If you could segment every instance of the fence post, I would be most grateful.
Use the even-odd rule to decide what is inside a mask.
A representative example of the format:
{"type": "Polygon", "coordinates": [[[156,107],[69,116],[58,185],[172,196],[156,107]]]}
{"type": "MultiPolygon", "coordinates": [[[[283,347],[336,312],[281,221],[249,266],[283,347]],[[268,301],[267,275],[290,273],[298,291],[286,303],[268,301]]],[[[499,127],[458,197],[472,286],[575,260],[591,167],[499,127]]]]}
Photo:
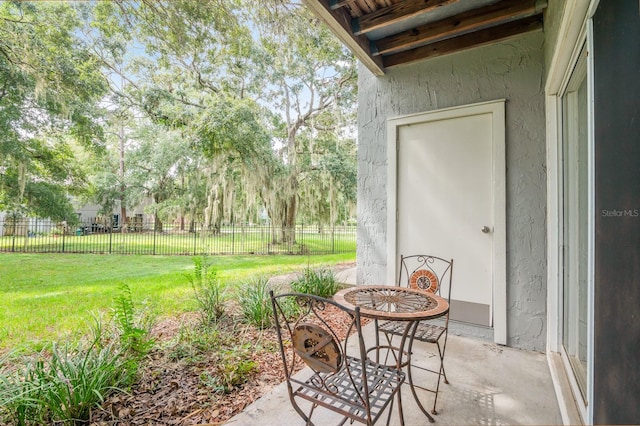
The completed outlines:
{"type": "Polygon", "coordinates": [[[153,255],[157,254],[156,253],[156,234],[157,222],[156,213],[154,213],[154,225],[153,230],[154,228],[153,239],[153,255]]]}
{"type": "Polygon", "coordinates": [[[235,224],[236,223],[232,222],[232,255],[236,254],[235,253],[235,224]]]}
{"type": "Polygon", "coordinates": [[[194,220],[193,229],[194,236],[193,249],[193,254],[195,257],[197,248],[196,249],[197,241],[197,233],[196,224],[194,220]]]}
{"type": "Polygon", "coordinates": [[[112,239],[113,231],[112,227],[110,227],[109,240],[109,254],[113,253],[112,252],[112,239]]]}
{"type": "Polygon", "coordinates": [[[332,226],[332,254],[335,254],[335,222],[332,226]]]}
{"type": "Polygon", "coordinates": [[[65,221],[62,222],[65,224],[62,229],[62,253],[64,253],[65,249],[65,233],[66,235],[65,229],[67,222],[65,217],[65,221]]]}
{"type": "Polygon", "coordinates": [[[299,251],[301,255],[302,254],[304,249],[304,222],[302,222],[301,225],[300,241],[299,245],[300,247],[299,251]]]}
{"type": "Polygon", "coordinates": [[[13,231],[12,248],[12,252],[15,252],[15,245],[16,227],[16,217],[14,213],[13,220],[13,231]]]}

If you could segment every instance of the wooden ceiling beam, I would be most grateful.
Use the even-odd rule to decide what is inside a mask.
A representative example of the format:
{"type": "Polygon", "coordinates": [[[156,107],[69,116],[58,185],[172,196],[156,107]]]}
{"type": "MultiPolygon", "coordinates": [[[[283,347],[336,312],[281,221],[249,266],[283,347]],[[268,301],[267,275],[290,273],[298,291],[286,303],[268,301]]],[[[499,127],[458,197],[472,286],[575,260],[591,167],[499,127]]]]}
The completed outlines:
{"type": "Polygon", "coordinates": [[[346,8],[331,10],[329,0],[303,0],[307,7],[318,17],[326,23],[331,30],[341,41],[344,45],[348,47],[363,64],[375,75],[380,76],[385,74],[381,57],[376,57],[372,56],[370,41],[366,36],[357,36],[352,33],[351,28],[351,17],[346,8]]]}
{"type": "Polygon", "coordinates": [[[542,13],[515,21],[510,22],[437,42],[383,57],[383,63],[385,68],[392,67],[422,60],[429,58],[441,56],[471,48],[485,45],[516,36],[524,33],[542,29],[542,13]]]}
{"type": "Polygon", "coordinates": [[[458,2],[460,0],[405,0],[398,3],[379,9],[374,12],[367,14],[355,19],[353,23],[353,34],[358,35],[365,34],[369,32],[410,18],[414,16],[429,12],[440,7],[458,2]]]}
{"type": "Polygon", "coordinates": [[[545,7],[535,0],[504,0],[485,7],[469,11],[435,22],[427,24],[380,39],[375,41],[374,55],[380,55],[413,48],[422,45],[458,36],[492,26],[534,15],[540,12],[545,7]]]}
{"type": "Polygon", "coordinates": [[[330,8],[333,10],[338,9],[342,7],[350,5],[355,2],[357,1],[355,0],[335,0],[337,1],[332,1],[330,4],[330,8]]]}
{"type": "Polygon", "coordinates": [[[356,17],[361,16],[366,13],[362,11],[359,5],[356,0],[330,0],[329,4],[332,10],[343,8],[343,7],[349,10],[351,17],[356,17]]]}

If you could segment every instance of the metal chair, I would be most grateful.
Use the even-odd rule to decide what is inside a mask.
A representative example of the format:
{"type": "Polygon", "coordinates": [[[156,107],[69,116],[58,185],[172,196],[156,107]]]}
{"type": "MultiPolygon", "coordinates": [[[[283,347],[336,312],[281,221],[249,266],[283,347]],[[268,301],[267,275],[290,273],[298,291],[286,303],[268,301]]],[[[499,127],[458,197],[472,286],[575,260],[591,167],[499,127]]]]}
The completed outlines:
{"type": "MultiPolygon", "coordinates": [[[[408,371],[408,379],[415,398],[421,410],[426,413],[425,409],[414,391],[414,387],[435,393],[432,414],[437,414],[436,407],[440,381],[443,377],[445,383],[449,384],[444,367],[444,359],[448,334],[449,313],[447,313],[443,320],[423,321],[416,323],[413,336],[410,340],[408,351],[411,355],[413,341],[416,340],[437,345],[440,363],[438,371],[424,367],[412,364],[408,371]],[[414,384],[411,369],[416,368],[438,374],[437,384],[435,390],[414,384]]],[[[444,298],[443,293],[446,294],[447,302],[451,303],[451,292],[453,265],[453,259],[449,260],[429,255],[415,255],[405,256],[401,255],[400,262],[400,272],[397,285],[406,287],[419,289],[437,294],[444,298]]],[[[378,330],[384,334],[390,346],[394,335],[402,336],[406,327],[406,323],[395,321],[388,321],[378,325],[378,330]]]]}
{"type": "Polygon", "coordinates": [[[367,358],[362,334],[359,308],[350,310],[331,300],[312,295],[292,293],[277,295],[270,292],[272,306],[290,400],[297,413],[303,418],[307,425],[313,425],[311,418],[315,409],[319,406],[340,414],[344,417],[339,424],[344,424],[347,420],[373,425],[388,406],[387,425],[390,419],[395,396],[397,398],[401,424],[404,424],[400,392],[401,385],[405,380],[405,373],[395,367],[378,364],[367,358]],[[353,355],[347,353],[348,336],[341,342],[336,329],[337,325],[358,343],[349,347],[353,355]],[[301,367],[303,362],[312,370],[312,376],[304,380],[293,374],[301,367]],[[311,403],[310,411],[306,414],[299,404],[303,399],[311,403]]]}

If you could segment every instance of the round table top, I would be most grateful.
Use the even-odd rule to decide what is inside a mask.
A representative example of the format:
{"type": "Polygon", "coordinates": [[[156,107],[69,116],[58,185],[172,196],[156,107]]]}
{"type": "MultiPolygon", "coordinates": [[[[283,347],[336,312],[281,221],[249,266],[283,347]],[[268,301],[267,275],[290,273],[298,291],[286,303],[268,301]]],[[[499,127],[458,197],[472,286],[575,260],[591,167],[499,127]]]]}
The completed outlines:
{"type": "Polygon", "coordinates": [[[404,321],[426,320],[443,316],[449,311],[449,304],[445,299],[435,294],[416,289],[393,286],[357,286],[344,289],[335,294],[334,300],[338,303],[350,308],[359,307],[362,316],[387,320],[404,321]]]}

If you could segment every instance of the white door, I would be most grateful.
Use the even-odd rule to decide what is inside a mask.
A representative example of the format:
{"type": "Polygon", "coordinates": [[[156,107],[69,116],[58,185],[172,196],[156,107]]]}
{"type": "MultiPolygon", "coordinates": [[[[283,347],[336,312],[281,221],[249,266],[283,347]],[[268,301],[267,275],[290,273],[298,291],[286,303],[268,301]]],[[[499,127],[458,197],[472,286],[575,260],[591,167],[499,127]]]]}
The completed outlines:
{"type": "Polygon", "coordinates": [[[395,182],[390,188],[390,193],[395,192],[395,247],[390,265],[397,265],[400,254],[428,254],[454,259],[454,269],[451,314],[452,319],[490,327],[497,325],[505,326],[504,339],[496,331],[496,341],[506,344],[506,325],[496,319],[507,313],[495,311],[504,308],[498,300],[506,295],[504,285],[495,286],[495,278],[504,279],[504,272],[496,274],[496,268],[504,267],[504,156],[504,102],[499,102],[437,111],[404,118],[393,123],[396,158],[395,182]],[[496,163],[502,163],[502,172],[496,170],[496,163]],[[501,251],[496,262],[496,250],[499,246],[501,251]]]}

